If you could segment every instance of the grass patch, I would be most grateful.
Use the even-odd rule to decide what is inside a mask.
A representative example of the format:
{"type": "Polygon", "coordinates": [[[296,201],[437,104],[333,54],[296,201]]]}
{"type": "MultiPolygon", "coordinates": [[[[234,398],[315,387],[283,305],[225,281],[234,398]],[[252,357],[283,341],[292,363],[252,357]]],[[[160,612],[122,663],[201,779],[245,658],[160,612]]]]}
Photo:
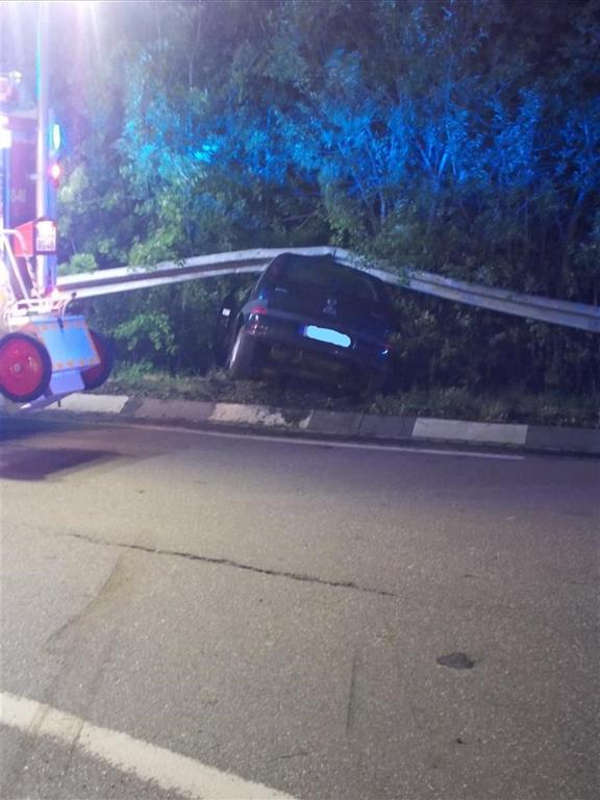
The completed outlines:
{"type": "Polygon", "coordinates": [[[530,394],[511,390],[489,394],[473,394],[463,388],[450,388],[422,390],[377,396],[370,405],[374,413],[398,415],[414,415],[485,422],[575,427],[600,428],[600,397],[561,396],[553,393],[530,394]]]}
{"type": "Polygon", "coordinates": [[[213,370],[205,376],[172,376],[167,373],[154,371],[144,367],[121,365],[98,392],[167,399],[181,399],[263,405],[285,409],[318,409],[342,411],[360,411],[384,415],[419,416],[487,422],[600,428],[600,396],[581,397],[548,393],[538,394],[525,393],[512,389],[492,394],[475,394],[464,388],[454,387],[381,394],[367,400],[322,390],[314,384],[296,380],[280,381],[232,381],[223,370],[213,370]]]}

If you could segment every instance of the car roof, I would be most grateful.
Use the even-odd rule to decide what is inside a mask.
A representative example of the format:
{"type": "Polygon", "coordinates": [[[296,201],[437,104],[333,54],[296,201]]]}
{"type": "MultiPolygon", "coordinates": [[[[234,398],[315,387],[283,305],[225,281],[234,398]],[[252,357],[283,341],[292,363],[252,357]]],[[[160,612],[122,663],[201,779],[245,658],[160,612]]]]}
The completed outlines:
{"type": "Polygon", "coordinates": [[[337,273],[352,278],[361,278],[380,290],[385,285],[377,278],[362,270],[341,264],[330,254],[311,256],[286,252],[278,255],[268,264],[263,276],[270,280],[279,277],[291,277],[296,269],[300,273],[305,272],[312,267],[325,271],[337,273]]]}

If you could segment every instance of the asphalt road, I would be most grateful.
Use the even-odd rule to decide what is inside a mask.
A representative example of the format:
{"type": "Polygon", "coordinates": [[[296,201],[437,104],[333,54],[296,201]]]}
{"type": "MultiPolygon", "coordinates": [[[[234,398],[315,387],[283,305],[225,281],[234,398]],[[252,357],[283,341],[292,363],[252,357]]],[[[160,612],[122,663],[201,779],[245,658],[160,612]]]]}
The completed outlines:
{"type": "Polygon", "coordinates": [[[9,423],[3,433],[1,466],[2,588],[2,797],[67,800],[202,797],[275,797],[277,792],[308,800],[554,800],[590,800],[598,796],[598,541],[600,534],[600,461],[588,459],[444,452],[305,444],[165,429],[47,424],[33,420],[9,423]]]}

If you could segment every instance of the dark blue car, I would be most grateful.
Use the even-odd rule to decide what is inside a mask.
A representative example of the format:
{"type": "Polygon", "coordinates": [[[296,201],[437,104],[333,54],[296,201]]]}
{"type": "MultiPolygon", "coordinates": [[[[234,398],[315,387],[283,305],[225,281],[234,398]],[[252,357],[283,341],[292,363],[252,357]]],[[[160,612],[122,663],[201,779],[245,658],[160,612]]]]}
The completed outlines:
{"type": "Polygon", "coordinates": [[[332,256],[304,256],[283,252],[270,263],[239,309],[231,301],[222,307],[220,321],[222,358],[233,378],[256,378],[269,370],[311,377],[360,390],[373,391],[383,386],[390,374],[392,361],[391,338],[394,331],[392,310],[385,283],[367,273],[338,264],[332,256]]]}

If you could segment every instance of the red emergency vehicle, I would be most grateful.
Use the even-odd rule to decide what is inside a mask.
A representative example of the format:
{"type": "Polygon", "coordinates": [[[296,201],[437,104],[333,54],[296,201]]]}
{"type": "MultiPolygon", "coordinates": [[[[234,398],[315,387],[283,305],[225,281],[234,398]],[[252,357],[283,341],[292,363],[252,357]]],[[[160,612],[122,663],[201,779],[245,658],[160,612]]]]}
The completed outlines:
{"type": "MultiPolygon", "coordinates": [[[[36,190],[47,192],[45,207],[53,208],[53,181],[47,173],[41,178],[43,185],[39,186],[38,124],[36,111],[0,111],[1,196],[2,226],[0,230],[0,394],[24,408],[43,407],[73,392],[93,389],[105,381],[111,369],[110,351],[104,338],[89,329],[83,316],[66,313],[73,296],[58,290],[56,283],[56,222],[50,215],[36,216],[36,190]]],[[[0,101],[6,84],[0,82],[0,101]]]]}

